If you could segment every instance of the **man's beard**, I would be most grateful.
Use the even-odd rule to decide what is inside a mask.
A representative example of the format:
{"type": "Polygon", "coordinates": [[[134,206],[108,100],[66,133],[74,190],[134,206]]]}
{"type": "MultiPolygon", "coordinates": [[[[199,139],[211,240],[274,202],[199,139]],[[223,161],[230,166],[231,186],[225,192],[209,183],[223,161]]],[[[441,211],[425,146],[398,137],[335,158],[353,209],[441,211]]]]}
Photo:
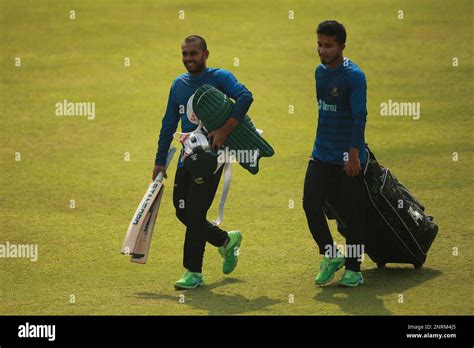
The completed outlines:
{"type": "Polygon", "coordinates": [[[186,68],[188,72],[193,73],[198,73],[203,70],[204,64],[201,62],[195,62],[197,63],[193,63],[193,64],[190,68],[189,66],[185,64],[185,68],[186,68]]]}

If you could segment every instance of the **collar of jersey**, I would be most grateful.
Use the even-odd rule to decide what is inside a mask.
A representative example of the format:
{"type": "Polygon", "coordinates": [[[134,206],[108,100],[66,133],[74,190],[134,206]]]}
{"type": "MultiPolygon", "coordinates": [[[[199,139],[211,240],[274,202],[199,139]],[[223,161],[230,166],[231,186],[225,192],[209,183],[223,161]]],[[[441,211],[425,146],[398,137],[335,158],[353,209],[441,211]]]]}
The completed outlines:
{"type": "Polygon", "coordinates": [[[348,59],[344,57],[342,62],[335,67],[331,67],[326,65],[322,65],[326,68],[327,71],[332,72],[333,72],[339,69],[344,63],[344,62],[348,59]]]}
{"type": "Polygon", "coordinates": [[[209,70],[209,69],[207,66],[202,72],[197,75],[194,76],[189,73],[189,72],[187,73],[189,78],[192,80],[196,80],[201,78],[205,75],[206,75],[209,70]]]}

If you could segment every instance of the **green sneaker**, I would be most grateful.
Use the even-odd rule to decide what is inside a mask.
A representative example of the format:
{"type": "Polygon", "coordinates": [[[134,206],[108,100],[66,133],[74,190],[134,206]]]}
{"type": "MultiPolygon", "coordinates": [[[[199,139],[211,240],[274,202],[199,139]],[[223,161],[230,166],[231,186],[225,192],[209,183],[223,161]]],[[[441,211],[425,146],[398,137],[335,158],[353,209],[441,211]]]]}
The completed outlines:
{"type": "Polygon", "coordinates": [[[364,280],[361,272],[357,272],[349,270],[346,269],[342,277],[339,281],[338,284],[344,286],[355,287],[359,285],[364,283],[364,280]]]}
{"type": "Polygon", "coordinates": [[[240,231],[229,231],[228,234],[229,240],[226,246],[219,247],[219,252],[223,259],[223,274],[230,274],[235,268],[237,264],[240,245],[242,240],[242,235],[240,231]]]}
{"type": "Polygon", "coordinates": [[[179,280],[175,282],[174,287],[177,289],[191,289],[196,288],[201,285],[203,284],[204,280],[202,274],[203,273],[191,272],[187,270],[186,270],[183,275],[179,280]]]}
{"type": "Polygon", "coordinates": [[[323,285],[329,283],[333,279],[336,272],[341,268],[342,268],[345,262],[345,258],[343,257],[330,258],[326,256],[324,256],[320,266],[320,271],[317,275],[314,282],[318,285],[323,285]]]}

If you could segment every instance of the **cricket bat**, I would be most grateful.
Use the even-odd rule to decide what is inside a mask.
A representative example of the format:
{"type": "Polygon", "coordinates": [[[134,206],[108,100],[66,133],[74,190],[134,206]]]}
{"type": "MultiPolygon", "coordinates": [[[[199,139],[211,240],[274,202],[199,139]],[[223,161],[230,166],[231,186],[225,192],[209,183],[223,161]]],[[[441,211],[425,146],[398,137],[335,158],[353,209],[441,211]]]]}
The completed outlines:
{"type": "MultiPolygon", "coordinates": [[[[128,228],[122,247],[121,253],[125,255],[131,256],[131,262],[145,264],[147,260],[155,223],[156,221],[164,189],[163,181],[163,174],[159,173],[153,182],[149,186],[145,194],[139,204],[133,216],[128,228]]],[[[166,169],[174,156],[176,151],[176,147],[172,147],[168,153],[166,164],[166,169]]]]}

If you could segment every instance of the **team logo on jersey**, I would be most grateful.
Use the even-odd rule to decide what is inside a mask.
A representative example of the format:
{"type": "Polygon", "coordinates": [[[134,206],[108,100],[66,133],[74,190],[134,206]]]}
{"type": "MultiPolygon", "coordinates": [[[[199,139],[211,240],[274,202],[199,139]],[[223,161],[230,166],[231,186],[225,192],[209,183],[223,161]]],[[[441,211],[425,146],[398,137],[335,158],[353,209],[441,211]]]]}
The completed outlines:
{"type": "Polygon", "coordinates": [[[331,92],[330,92],[332,96],[337,96],[339,95],[339,91],[338,91],[337,87],[333,87],[331,90],[331,92]]]}

